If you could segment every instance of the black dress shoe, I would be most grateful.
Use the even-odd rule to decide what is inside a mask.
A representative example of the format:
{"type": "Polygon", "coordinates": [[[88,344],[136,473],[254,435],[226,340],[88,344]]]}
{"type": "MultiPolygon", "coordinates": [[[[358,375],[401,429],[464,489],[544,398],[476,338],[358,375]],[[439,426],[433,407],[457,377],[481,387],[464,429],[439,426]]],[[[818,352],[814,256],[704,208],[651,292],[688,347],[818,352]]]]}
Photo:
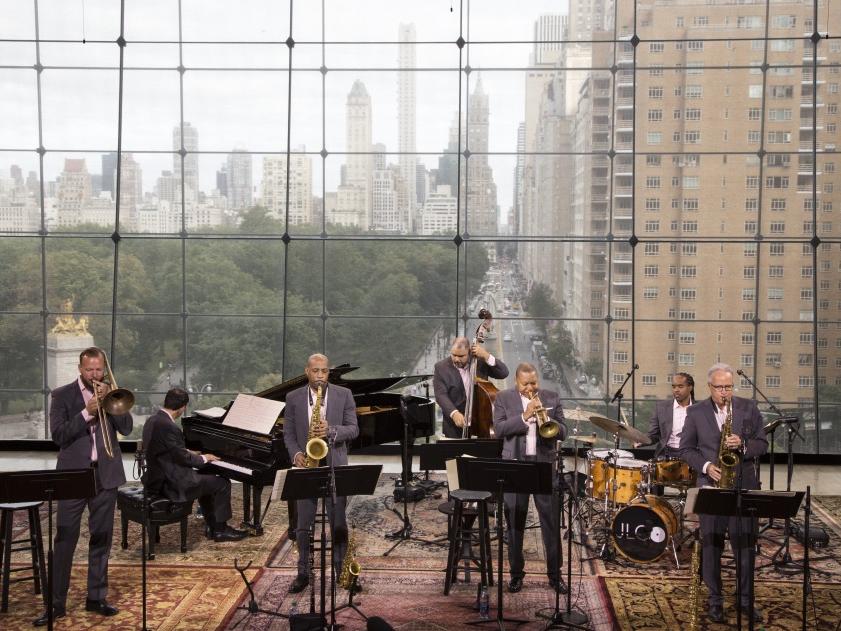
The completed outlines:
{"type": "Polygon", "coordinates": [[[296,594],[304,590],[309,584],[309,578],[302,575],[298,575],[293,581],[288,589],[288,593],[296,594]]]}
{"type": "Polygon", "coordinates": [[[566,584],[563,579],[549,579],[549,583],[551,587],[561,594],[567,594],[569,590],[566,584]]]}
{"type": "Polygon", "coordinates": [[[109,604],[104,600],[96,600],[86,599],[85,610],[91,612],[95,612],[105,616],[113,616],[118,613],[118,609],[109,604]]]}
{"type": "MultiPolygon", "coordinates": [[[[754,606],[753,616],[754,622],[763,622],[764,620],[762,611],[759,607],[754,606]]],[[[744,620],[748,620],[750,610],[749,605],[743,603],[742,608],[742,615],[744,620]]]]}
{"type": "Polygon", "coordinates": [[[224,542],[239,541],[243,539],[248,535],[247,531],[234,529],[225,523],[222,527],[214,528],[212,536],[213,540],[217,542],[224,542]]]}
{"type": "Polygon", "coordinates": [[[516,593],[521,591],[523,584],[523,580],[520,576],[510,579],[508,586],[508,591],[511,593],[516,593]]]}
{"type": "MultiPolygon", "coordinates": [[[[41,616],[33,621],[33,625],[37,627],[46,626],[48,625],[48,613],[46,610],[41,616]]],[[[54,607],[53,612],[53,620],[67,616],[65,609],[54,607]]]]}
{"type": "Polygon", "coordinates": [[[717,623],[724,623],[726,620],[722,606],[718,605],[711,605],[708,610],[708,616],[711,621],[717,623]]]}

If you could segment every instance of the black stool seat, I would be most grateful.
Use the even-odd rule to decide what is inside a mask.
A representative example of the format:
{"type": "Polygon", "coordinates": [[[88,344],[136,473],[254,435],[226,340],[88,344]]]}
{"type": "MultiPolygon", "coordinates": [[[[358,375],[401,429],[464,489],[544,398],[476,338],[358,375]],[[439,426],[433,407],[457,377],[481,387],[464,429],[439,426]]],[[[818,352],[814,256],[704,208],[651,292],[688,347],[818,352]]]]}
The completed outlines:
{"type": "Polygon", "coordinates": [[[43,595],[44,603],[46,608],[46,568],[39,510],[43,502],[37,501],[0,504],[0,534],[2,554],[0,562],[2,566],[2,596],[0,604],[0,612],[4,613],[8,612],[8,598],[10,583],[32,580],[34,585],[34,593],[43,595]],[[15,511],[27,511],[29,523],[29,536],[13,541],[13,529],[14,515],[15,511]],[[23,567],[11,568],[11,556],[12,552],[28,551],[31,555],[31,564],[23,567]],[[31,575],[11,578],[11,573],[31,571],[31,575]]]}
{"type": "MultiPolygon", "coordinates": [[[[187,550],[187,525],[188,517],[192,514],[193,500],[182,502],[173,501],[151,492],[146,498],[148,509],[148,518],[146,525],[148,536],[148,560],[155,560],[154,544],[160,542],[159,527],[180,522],[180,551],[184,554],[187,550]]],[[[127,537],[129,520],[142,525],[143,521],[143,490],[140,485],[123,487],[118,490],[117,505],[121,514],[122,539],[121,544],[122,549],[128,549],[128,542],[127,537]]]]}
{"type": "Polygon", "coordinates": [[[448,596],[452,584],[456,582],[460,563],[464,561],[464,582],[470,582],[470,570],[474,564],[480,573],[480,580],[477,589],[477,596],[483,586],[493,586],[489,522],[487,501],[493,496],[489,491],[470,491],[461,489],[450,492],[450,501],[439,505],[438,510],[449,515],[448,525],[449,547],[444,590],[444,594],[448,596]],[[473,545],[478,545],[479,557],[474,556],[473,545]]]}

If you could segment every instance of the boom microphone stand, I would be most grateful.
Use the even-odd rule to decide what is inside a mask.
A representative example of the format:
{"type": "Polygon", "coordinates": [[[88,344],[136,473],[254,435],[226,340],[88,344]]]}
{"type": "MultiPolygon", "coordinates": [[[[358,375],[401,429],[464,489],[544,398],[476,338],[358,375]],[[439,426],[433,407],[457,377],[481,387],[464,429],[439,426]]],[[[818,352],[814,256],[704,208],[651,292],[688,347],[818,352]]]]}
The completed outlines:
{"type": "Polygon", "coordinates": [[[141,537],[142,543],[141,550],[142,554],[141,571],[142,595],[142,616],[141,631],[147,631],[147,549],[146,545],[148,512],[148,506],[146,488],[143,479],[146,470],[145,455],[143,448],[142,440],[138,441],[135,453],[134,478],[141,481],[142,496],[141,497],[142,502],[141,537]]]}

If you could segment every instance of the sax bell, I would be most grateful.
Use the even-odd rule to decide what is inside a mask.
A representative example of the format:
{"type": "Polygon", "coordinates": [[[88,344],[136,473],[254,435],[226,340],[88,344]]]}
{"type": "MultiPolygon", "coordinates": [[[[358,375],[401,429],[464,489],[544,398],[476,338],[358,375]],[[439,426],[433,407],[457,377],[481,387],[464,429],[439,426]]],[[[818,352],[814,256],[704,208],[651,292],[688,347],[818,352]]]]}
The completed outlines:
{"type": "Polygon", "coordinates": [[[360,563],[354,559],[348,566],[348,572],[353,576],[359,576],[362,568],[360,563]]]}
{"type": "Polygon", "coordinates": [[[306,455],[312,460],[317,462],[326,457],[328,452],[328,445],[322,438],[311,438],[306,445],[306,455]]]}

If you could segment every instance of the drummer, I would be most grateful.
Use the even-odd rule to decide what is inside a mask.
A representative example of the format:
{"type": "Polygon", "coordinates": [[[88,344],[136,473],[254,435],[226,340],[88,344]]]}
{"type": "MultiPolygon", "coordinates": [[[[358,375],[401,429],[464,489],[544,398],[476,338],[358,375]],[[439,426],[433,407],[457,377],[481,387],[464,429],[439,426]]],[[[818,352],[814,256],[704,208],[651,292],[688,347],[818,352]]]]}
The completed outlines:
{"type": "MultiPolygon", "coordinates": [[[[694,391],[694,380],[691,374],[680,372],[673,376],[671,385],[673,397],[656,402],[648,434],[652,444],[656,444],[654,458],[663,457],[671,459],[678,459],[680,454],[679,445],[688,407],[695,402],[694,391]]],[[[642,443],[635,443],[634,447],[640,447],[642,443]]]]}

